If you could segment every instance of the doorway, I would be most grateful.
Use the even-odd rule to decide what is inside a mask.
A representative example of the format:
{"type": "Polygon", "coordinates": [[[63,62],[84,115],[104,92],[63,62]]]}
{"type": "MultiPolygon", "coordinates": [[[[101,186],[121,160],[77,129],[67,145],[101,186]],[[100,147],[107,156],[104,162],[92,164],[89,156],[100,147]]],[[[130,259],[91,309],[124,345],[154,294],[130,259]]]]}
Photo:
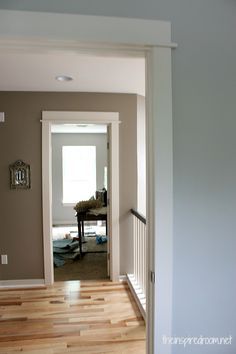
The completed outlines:
{"type": "Polygon", "coordinates": [[[109,275],[108,255],[109,241],[108,218],[107,193],[109,180],[107,171],[109,170],[107,125],[89,124],[53,124],[51,128],[52,154],[52,232],[54,275],[54,281],[108,279],[109,275]],[[78,223],[77,216],[88,220],[83,221],[83,235],[78,235],[78,223]],[[83,238],[80,246],[79,236],[83,238]]]}
{"type": "MultiPolygon", "coordinates": [[[[55,112],[49,111],[42,114],[43,162],[43,176],[48,178],[43,185],[44,205],[44,226],[47,231],[45,241],[46,248],[45,249],[45,276],[52,282],[54,281],[53,239],[53,224],[55,229],[57,220],[53,218],[52,206],[53,202],[53,134],[55,134],[55,129],[62,129],[62,126],[74,126],[81,127],[90,126],[104,132],[106,129],[105,140],[105,153],[103,150],[103,155],[108,155],[103,159],[102,168],[98,180],[95,172],[96,181],[92,182],[87,192],[87,197],[93,192],[96,204],[99,194],[103,199],[104,205],[104,191],[97,190],[97,185],[102,186],[102,189],[106,187],[109,202],[107,206],[107,216],[88,217],[92,221],[101,219],[107,221],[96,227],[95,233],[99,227],[100,233],[104,233],[101,229],[105,226],[105,234],[96,235],[95,243],[101,245],[99,248],[105,253],[106,274],[112,279],[117,279],[119,272],[119,169],[119,114],[107,112],[55,112]],[[104,167],[104,159],[107,163],[104,167]],[[107,149],[108,143],[109,141],[109,149],[107,149]],[[107,243],[106,250],[104,244],[107,243]]],[[[76,229],[72,229],[72,225],[68,225],[70,228],[68,235],[62,235],[65,240],[69,239],[68,243],[78,242],[80,258],[84,257],[86,247],[79,243],[85,241],[89,242],[92,240],[83,238],[90,233],[89,226],[83,227],[83,234],[78,235],[80,227],[76,233],[76,229]],[[73,231],[77,234],[73,237],[73,231]]],[[[75,196],[74,203],[68,203],[71,194],[74,198],[74,191],[70,191],[70,187],[63,187],[68,194],[60,198],[59,195],[59,201],[64,198],[65,203],[65,207],[81,207],[80,202],[84,205],[84,201],[77,200],[85,197],[85,183],[88,187],[89,181],[83,180],[84,185],[79,195],[75,196]]],[[[64,145],[64,157],[69,156],[67,163],[71,162],[72,150],[78,154],[79,145],[74,145],[74,147],[70,145],[64,145]]],[[[96,145],[83,145],[84,152],[90,150],[90,154],[94,152],[92,161],[94,161],[96,153],[96,145]]],[[[83,219],[79,219],[81,209],[76,209],[77,213],[77,219],[74,225],[81,226],[80,222],[86,221],[82,212],[83,219]]],[[[63,147],[60,142],[61,148],[61,157],[63,161],[63,147]]],[[[93,247],[87,244],[87,253],[90,254],[88,247],[93,247]]],[[[55,198],[61,193],[55,192],[55,198]]],[[[93,167],[87,165],[87,168],[93,169],[93,167]]],[[[87,175],[92,176],[91,170],[87,175]]],[[[72,183],[79,183],[73,179],[72,183]]],[[[93,201],[85,201],[87,204],[93,201]]],[[[67,224],[66,219],[63,224],[67,224]]],[[[71,176],[71,170],[68,175],[71,176]]],[[[91,258],[91,255],[86,257],[91,258]]],[[[88,159],[86,156],[86,163],[88,159]]]]}

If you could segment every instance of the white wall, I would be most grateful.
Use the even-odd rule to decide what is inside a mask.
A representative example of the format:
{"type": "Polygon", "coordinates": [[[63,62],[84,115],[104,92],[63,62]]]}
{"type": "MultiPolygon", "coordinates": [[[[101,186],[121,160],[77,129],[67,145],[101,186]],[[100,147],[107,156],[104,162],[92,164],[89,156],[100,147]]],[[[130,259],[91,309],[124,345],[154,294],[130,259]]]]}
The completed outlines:
{"type": "Polygon", "coordinates": [[[146,121],[145,102],[145,97],[141,96],[137,96],[137,206],[138,212],[145,216],[146,216],[146,124],[145,119],[146,121]]]}
{"type": "Polygon", "coordinates": [[[104,167],[107,166],[107,134],[76,134],[72,133],[68,134],[59,134],[53,133],[52,138],[52,206],[53,224],[59,224],[63,222],[76,222],[75,216],[75,212],[72,206],[67,206],[63,205],[62,201],[63,197],[62,192],[62,146],[66,145],[71,146],[87,146],[92,145],[96,146],[97,189],[101,189],[105,186],[103,185],[104,179],[104,167]]]}

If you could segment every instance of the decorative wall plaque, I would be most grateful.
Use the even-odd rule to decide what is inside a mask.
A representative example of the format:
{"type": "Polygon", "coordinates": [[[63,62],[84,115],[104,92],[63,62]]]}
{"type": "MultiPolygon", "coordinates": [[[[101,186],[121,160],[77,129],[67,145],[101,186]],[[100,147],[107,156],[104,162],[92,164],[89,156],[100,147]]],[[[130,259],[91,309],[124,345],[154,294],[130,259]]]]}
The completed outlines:
{"type": "Polygon", "coordinates": [[[28,189],[31,187],[30,174],[30,165],[26,164],[21,160],[17,160],[17,161],[9,166],[10,172],[10,188],[13,189],[28,189]]]}

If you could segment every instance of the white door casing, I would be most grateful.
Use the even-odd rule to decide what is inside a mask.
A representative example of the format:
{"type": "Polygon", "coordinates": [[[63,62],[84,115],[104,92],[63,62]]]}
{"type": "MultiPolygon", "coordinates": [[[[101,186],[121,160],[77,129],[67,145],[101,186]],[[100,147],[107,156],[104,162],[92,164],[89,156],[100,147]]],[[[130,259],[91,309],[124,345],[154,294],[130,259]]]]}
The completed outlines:
{"type": "Polygon", "coordinates": [[[119,275],[119,216],[119,113],[113,112],[87,112],[65,111],[42,111],[42,169],[43,191],[43,227],[44,249],[44,264],[45,284],[52,284],[54,281],[53,261],[52,238],[52,180],[51,143],[51,128],[52,124],[104,124],[109,125],[111,134],[110,139],[111,158],[110,181],[110,204],[109,208],[110,228],[110,250],[110,278],[114,281],[118,281],[119,275]]]}
{"type": "MultiPolygon", "coordinates": [[[[164,345],[162,341],[162,335],[171,336],[172,318],[172,271],[173,185],[173,178],[172,165],[173,161],[172,140],[172,99],[171,76],[171,49],[177,46],[171,42],[171,26],[169,22],[149,20],[68,14],[62,14],[16,11],[0,10],[0,49],[37,51],[44,50],[72,50],[86,52],[95,55],[102,52],[110,55],[145,56],[147,65],[146,80],[147,92],[146,97],[147,125],[147,222],[149,271],[155,271],[156,284],[150,283],[150,276],[148,276],[147,323],[147,354],[171,354],[171,345],[164,345]]],[[[43,154],[50,145],[50,139],[48,135],[50,122],[44,122],[43,127],[43,133],[46,137],[48,145],[43,147],[43,154]]],[[[44,175],[46,166],[43,167],[43,193],[49,193],[49,175],[44,175]]],[[[49,224],[44,223],[44,232],[49,228],[49,224]]],[[[45,253],[47,247],[44,245],[45,253]]]]}

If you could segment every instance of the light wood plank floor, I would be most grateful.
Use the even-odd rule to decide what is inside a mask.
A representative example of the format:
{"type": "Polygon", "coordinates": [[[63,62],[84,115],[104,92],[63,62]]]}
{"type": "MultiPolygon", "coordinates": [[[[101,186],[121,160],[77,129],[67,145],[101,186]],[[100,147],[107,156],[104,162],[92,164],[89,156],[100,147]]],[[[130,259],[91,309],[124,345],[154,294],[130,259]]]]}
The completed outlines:
{"type": "Polygon", "coordinates": [[[97,281],[71,281],[69,282],[59,282],[52,286],[43,288],[15,290],[0,290],[0,353],[8,354],[20,352],[38,354],[71,353],[94,353],[145,354],[145,324],[128,288],[127,284],[97,281]]]}

